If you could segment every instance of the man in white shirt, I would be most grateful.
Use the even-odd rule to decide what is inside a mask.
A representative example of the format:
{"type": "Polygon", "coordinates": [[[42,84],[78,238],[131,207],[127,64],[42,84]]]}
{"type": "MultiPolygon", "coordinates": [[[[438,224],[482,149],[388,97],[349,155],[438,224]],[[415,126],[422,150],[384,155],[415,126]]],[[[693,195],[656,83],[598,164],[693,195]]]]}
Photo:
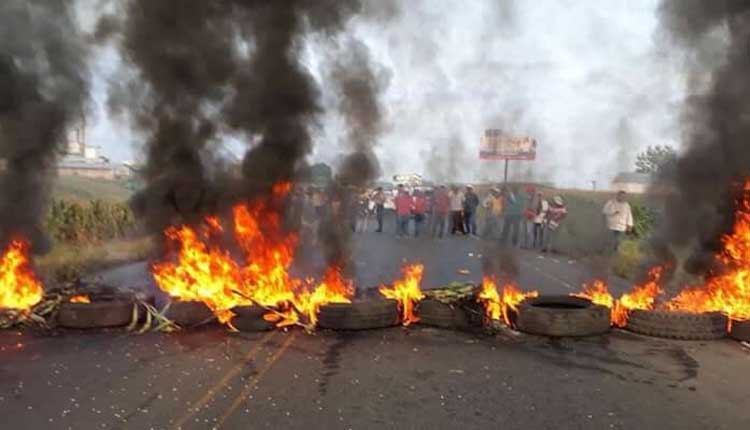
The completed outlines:
{"type": "Polygon", "coordinates": [[[610,232],[612,239],[612,248],[615,253],[619,246],[623,234],[632,230],[634,225],[632,212],[629,204],[626,200],[626,193],[623,191],[619,191],[614,199],[610,200],[605,204],[602,212],[605,217],[607,227],[610,232]]]}
{"type": "Polygon", "coordinates": [[[465,235],[466,233],[464,229],[463,211],[464,193],[459,190],[457,186],[453,186],[451,192],[449,193],[451,214],[452,221],[451,234],[455,235],[459,232],[465,235]]]}

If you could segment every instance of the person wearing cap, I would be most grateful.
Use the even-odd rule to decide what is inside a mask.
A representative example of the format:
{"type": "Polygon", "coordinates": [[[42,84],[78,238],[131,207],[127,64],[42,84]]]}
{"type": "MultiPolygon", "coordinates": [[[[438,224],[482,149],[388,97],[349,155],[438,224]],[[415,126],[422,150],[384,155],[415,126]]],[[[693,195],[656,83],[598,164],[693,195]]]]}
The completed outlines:
{"type": "Polygon", "coordinates": [[[625,191],[619,191],[614,199],[609,200],[604,206],[602,212],[604,216],[607,227],[610,233],[610,250],[616,253],[623,235],[624,234],[633,230],[634,222],[631,207],[627,201],[625,191]]]}
{"type": "Polygon", "coordinates": [[[486,210],[487,215],[483,236],[489,239],[496,235],[500,225],[502,224],[502,219],[504,207],[504,200],[499,188],[493,188],[483,203],[483,206],[486,210]]]}
{"type": "Polygon", "coordinates": [[[476,213],[480,202],[477,194],[475,193],[472,185],[466,185],[466,192],[464,196],[463,205],[465,232],[473,237],[477,237],[477,230],[476,213]]]}
{"type": "Polygon", "coordinates": [[[560,225],[567,215],[567,210],[563,198],[557,194],[552,200],[552,204],[549,207],[545,215],[544,226],[545,230],[543,235],[544,239],[544,243],[542,248],[542,252],[553,252],[558,250],[555,248],[560,229],[560,225]]]}

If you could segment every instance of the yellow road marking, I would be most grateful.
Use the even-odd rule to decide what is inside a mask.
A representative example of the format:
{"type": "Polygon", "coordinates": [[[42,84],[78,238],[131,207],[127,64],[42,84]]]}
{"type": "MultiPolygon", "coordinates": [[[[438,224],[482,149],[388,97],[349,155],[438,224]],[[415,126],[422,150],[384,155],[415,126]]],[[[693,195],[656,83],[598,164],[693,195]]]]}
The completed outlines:
{"type": "Polygon", "coordinates": [[[231,416],[247,397],[249,393],[260,380],[283,354],[296,336],[296,332],[285,340],[282,345],[267,364],[263,368],[243,390],[237,397],[229,409],[222,414],[214,428],[217,429],[221,428],[226,420],[231,416]]]}
{"type": "Polygon", "coordinates": [[[243,357],[242,361],[228,371],[217,384],[216,384],[209,390],[196,402],[191,405],[186,414],[181,417],[172,428],[179,429],[199,411],[214,395],[218,393],[218,390],[226,386],[228,382],[238,374],[255,355],[260,351],[264,344],[279,332],[274,330],[268,333],[256,343],[252,349],[243,357]]]}

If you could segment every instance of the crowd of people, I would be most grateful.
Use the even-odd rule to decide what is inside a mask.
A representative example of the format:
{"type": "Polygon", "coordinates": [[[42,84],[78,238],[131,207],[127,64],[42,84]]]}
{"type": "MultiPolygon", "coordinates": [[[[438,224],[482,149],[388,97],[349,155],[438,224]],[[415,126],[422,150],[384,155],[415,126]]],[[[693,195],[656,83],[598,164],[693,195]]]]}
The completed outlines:
{"type": "MultiPolygon", "coordinates": [[[[492,188],[482,200],[471,184],[463,187],[442,185],[431,188],[415,188],[411,190],[399,184],[392,194],[381,187],[371,190],[358,190],[345,198],[314,189],[308,189],[302,199],[302,227],[310,229],[323,218],[338,213],[345,213],[342,219],[348,219],[351,231],[362,233],[372,231],[383,234],[386,223],[392,218],[385,216],[389,209],[393,210],[395,217],[395,234],[397,238],[420,237],[442,238],[448,235],[498,240],[504,245],[550,252],[558,251],[559,234],[568,214],[566,203],[562,196],[554,195],[548,198],[543,191],[531,185],[521,187],[514,185],[504,185],[492,188]]],[[[615,198],[607,202],[602,211],[607,227],[610,232],[611,249],[616,250],[624,234],[633,229],[633,216],[624,192],[619,192],[615,198]]]]}
{"type": "MultiPolygon", "coordinates": [[[[481,199],[471,184],[464,187],[442,185],[428,190],[417,188],[410,192],[405,186],[399,184],[393,198],[396,221],[396,236],[400,238],[428,235],[435,238],[442,238],[446,235],[459,235],[474,238],[498,239],[505,244],[529,249],[536,248],[546,252],[554,249],[557,233],[567,214],[567,208],[561,196],[554,196],[550,201],[546,200],[541,192],[530,186],[521,191],[516,186],[504,186],[492,188],[485,198],[481,199]]],[[[371,209],[360,212],[360,216],[366,218],[373,215],[377,221],[377,232],[382,232],[387,197],[383,188],[377,188],[371,194],[362,196],[363,206],[371,209]]]]}

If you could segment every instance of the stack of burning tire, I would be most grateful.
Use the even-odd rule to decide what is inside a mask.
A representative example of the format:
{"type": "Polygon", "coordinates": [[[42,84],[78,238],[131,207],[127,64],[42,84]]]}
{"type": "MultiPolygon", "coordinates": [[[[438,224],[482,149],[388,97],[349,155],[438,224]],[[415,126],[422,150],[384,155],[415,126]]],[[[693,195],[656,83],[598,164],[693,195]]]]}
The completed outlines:
{"type": "Polygon", "coordinates": [[[476,285],[456,283],[443,288],[426,291],[425,297],[417,306],[417,313],[421,324],[443,328],[464,330],[473,327],[482,325],[483,311],[477,299],[479,291],[476,285]]]}
{"type": "Polygon", "coordinates": [[[205,303],[198,301],[189,301],[173,300],[168,304],[165,312],[165,316],[176,324],[181,327],[195,327],[214,320],[215,316],[209,307],[205,303]]]}
{"type": "Polygon", "coordinates": [[[82,289],[80,293],[72,296],[60,304],[56,321],[58,326],[66,328],[83,329],[120,327],[127,325],[132,322],[135,308],[139,300],[152,301],[152,297],[139,297],[131,292],[125,292],[109,287],[96,286],[86,289],[82,289]]]}
{"type": "Polygon", "coordinates": [[[734,339],[739,341],[750,342],[750,320],[744,320],[742,321],[731,321],[731,327],[729,332],[729,336],[734,339]]]}
{"type": "Polygon", "coordinates": [[[597,335],[605,333],[610,330],[610,310],[603,306],[594,304],[589,300],[577,297],[561,295],[544,295],[524,300],[518,307],[518,311],[513,314],[512,323],[520,331],[532,334],[555,337],[576,337],[597,335]]]}
{"type": "Polygon", "coordinates": [[[379,300],[359,301],[355,301],[351,303],[336,303],[325,305],[321,307],[318,315],[318,326],[329,329],[344,330],[363,330],[390,327],[398,325],[400,321],[399,312],[396,301],[389,299],[377,299],[379,300]]]}
{"type": "Polygon", "coordinates": [[[679,312],[663,310],[634,310],[629,313],[626,329],[637,333],[651,336],[683,340],[708,340],[719,339],[727,336],[728,318],[717,312],[695,313],[679,312]]]}

